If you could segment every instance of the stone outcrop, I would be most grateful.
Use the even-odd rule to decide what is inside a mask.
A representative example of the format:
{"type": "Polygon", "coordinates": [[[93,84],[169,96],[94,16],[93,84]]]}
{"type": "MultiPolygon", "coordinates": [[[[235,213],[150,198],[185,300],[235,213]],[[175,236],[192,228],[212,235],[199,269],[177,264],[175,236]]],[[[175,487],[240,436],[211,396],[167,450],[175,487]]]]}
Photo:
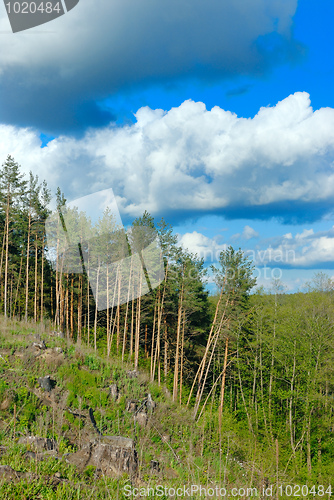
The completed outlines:
{"type": "Polygon", "coordinates": [[[50,376],[48,374],[47,376],[39,378],[38,381],[40,387],[48,392],[52,392],[51,391],[55,385],[55,381],[51,380],[50,376]]]}
{"type": "Polygon", "coordinates": [[[146,406],[147,410],[152,411],[152,413],[155,409],[157,405],[155,401],[154,402],[150,393],[149,392],[147,398],[146,402],[146,406]]]}
{"type": "Polygon", "coordinates": [[[32,345],[35,349],[40,350],[46,350],[46,345],[43,339],[42,341],[38,342],[34,342],[32,345]]]}
{"type": "Polygon", "coordinates": [[[135,368],[134,370],[130,370],[126,372],[127,377],[131,379],[136,378],[138,378],[139,373],[135,368]]]}
{"type": "Polygon", "coordinates": [[[135,420],[141,428],[142,427],[146,427],[148,420],[148,416],[146,412],[142,411],[136,414],[134,418],[135,418],[135,420]]]}
{"type": "Polygon", "coordinates": [[[24,436],[19,439],[17,443],[22,444],[27,446],[32,450],[38,452],[46,451],[51,450],[56,450],[57,448],[57,443],[53,440],[48,438],[44,438],[36,436],[24,436]]]}
{"type": "Polygon", "coordinates": [[[137,453],[132,439],[119,436],[104,436],[98,440],[92,441],[85,446],[80,450],[73,454],[67,455],[66,460],[77,467],[79,471],[83,471],[87,466],[91,465],[96,467],[105,475],[113,477],[117,477],[126,473],[133,477],[137,475],[138,465],[137,453]]]}
{"type": "Polygon", "coordinates": [[[21,476],[23,476],[23,474],[14,470],[10,466],[6,465],[0,465],[0,485],[2,481],[3,482],[16,482],[20,480],[21,476]]]}
{"type": "Polygon", "coordinates": [[[128,400],[126,406],[126,411],[132,412],[132,413],[136,412],[138,407],[140,403],[138,400],[128,400]]]}
{"type": "Polygon", "coordinates": [[[112,399],[116,402],[118,400],[119,396],[119,390],[117,386],[117,384],[111,384],[109,387],[110,395],[112,399]]]}

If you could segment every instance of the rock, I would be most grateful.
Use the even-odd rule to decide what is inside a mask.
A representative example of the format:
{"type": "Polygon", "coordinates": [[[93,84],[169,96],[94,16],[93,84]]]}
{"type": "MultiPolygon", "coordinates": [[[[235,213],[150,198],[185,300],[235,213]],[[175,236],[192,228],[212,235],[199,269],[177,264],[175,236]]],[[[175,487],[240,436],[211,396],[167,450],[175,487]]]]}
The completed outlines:
{"type": "Polygon", "coordinates": [[[119,398],[119,390],[117,386],[117,384],[111,384],[109,387],[110,394],[111,398],[115,401],[119,398]]]}
{"type": "Polygon", "coordinates": [[[67,462],[71,464],[76,466],[80,472],[84,472],[83,471],[87,465],[88,467],[91,456],[91,443],[89,443],[83,447],[78,451],[72,454],[67,454],[66,459],[67,462]]]}
{"type": "Polygon", "coordinates": [[[128,371],[127,372],[127,377],[131,379],[136,378],[138,377],[139,373],[136,369],[128,371]]]}
{"type": "Polygon", "coordinates": [[[157,473],[161,472],[160,471],[160,467],[159,462],[155,460],[151,460],[150,463],[150,467],[152,472],[157,473]]]}
{"type": "Polygon", "coordinates": [[[46,349],[46,345],[43,339],[41,342],[35,342],[32,344],[35,348],[40,350],[44,350],[46,349]]]}
{"type": "Polygon", "coordinates": [[[58,460],[60,459],[57,455],[57,451],[55,450],[51,450],[42,452],[39,453],[31,451],[27,451],[24,456],[32,460],[37,461],[43,461],[52,457],[53,458],[58,460]]]}
{"type": "Polygon", "coordinates": [[[132,413],[136,412],[136,411],[138,407],[139,401],[137,400],[128,400],[126,407],[126,411],[132,412],[132,413]]]}
{"type": "Polygon", "coordinates": [[[146,407],[147,409],[153,412],[157,405],[155,401],[154,402],[150,393],[149,392],[147,398],[146,407]]]}
{"type": "Polygon", "coordinates": [[[139,426],[144,427],[147,425],[148,417],[147,413],[142,411],[135,415],[135,420],[138,424],[139,426]]]}
{"type": "Polygon", "coordinates": [[[38,381],[40,387],[49,392],[52,390],[55,385],[55,381],[51,380],[50,376],[48,374],[47,376],[39,378],[38,381]]]}
{"type": "Polygon", "coordinates": [[[57,449],[57,444],[54,440],[47,438],[43,438],[36,436],[25,436],[20,438],[19,437],[18,443],[21,444],[28,446],[31,450],[38,452],[44,451],[55,450],[57,449]]]}
{"type": "Polygon", "coordinates": [[[41,460],[38,454],[32,451],[27,451],[24,456],[29,459],[40,461],[41,460]]]}
{"type": "Polygon", "coordinates": [[[4,480],[6,482],[12,481],[11,482],[19,481],[22,474],[16,471],[9,466],[7,465],[0,465],[0,481],[4,480]]]}
{"type": "Polygon", "coordinates": [[[9,398],[5,398],[7,399],[4,399],[0,406],[0,410],[3,411],[7,410],[10,407],[11,401],[9,398]]]}
{"type": "Polygon", "coordinates": [[[92,441],[80,450],[73,454],[68,455],[66,459],[69,463],[73,464],[82,472],[84,468],[90,465],[97,467],[101,470],[103,474],[113,477],[118,477],[126,473],[130,475],[135,475],[138,470],[138,463],[137,454],[135,449],[133,440],[119,436],[106,436],[97,441],[92,441]]]}
{"type": "Polygon", "coordinates": [[[55,352],[56,352],[60,354],[61,353],[63,353],[63,349],[60,347],[56,347],[54,348],[55,352]]]}

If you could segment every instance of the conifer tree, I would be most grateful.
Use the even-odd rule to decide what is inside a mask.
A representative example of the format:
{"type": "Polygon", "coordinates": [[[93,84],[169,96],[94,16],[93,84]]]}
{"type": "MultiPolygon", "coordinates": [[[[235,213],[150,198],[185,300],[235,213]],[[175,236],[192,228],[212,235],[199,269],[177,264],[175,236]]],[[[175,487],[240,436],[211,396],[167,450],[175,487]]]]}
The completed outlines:
{"type": "MultiPolygon", "coordinates": [[[[19,218],[27,183],[24,179],[24,175],[20,173],[20,167],[16,161],[9,154],[5,162],[4,162],[0,171],[0,208],[4,222],[3,244],[4,256],[4,276],[3,281],[4,303],[4,312],[5,318],[8,314],[8,286],[9,264],[9,252],[11,235],[15,225],[19,218]]],[[[1,259],[0,275],[2,280],[2,268],[3,260],[1,259]]]]}

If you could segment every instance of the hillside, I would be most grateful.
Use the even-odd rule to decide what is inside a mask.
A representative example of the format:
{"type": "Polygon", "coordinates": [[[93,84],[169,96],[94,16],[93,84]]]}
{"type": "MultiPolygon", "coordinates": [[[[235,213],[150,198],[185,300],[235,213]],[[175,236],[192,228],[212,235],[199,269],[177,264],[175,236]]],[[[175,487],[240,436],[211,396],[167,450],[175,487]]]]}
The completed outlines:
{"type": "Polygon", "coordinates": [[[146,487],[156,484],[167,486],[189,484],[218,485],[219,473],[229,478],[229,483],[237,485],[245,475],[251,475],[255,484],[261,480],[255,471],[250,472],[237,460],[238,454],[231,439],[230,459],[224,458],[223,470],[219,470],[219,455],[216,442],[209,440],[206,427],[215,425],[214,421],[195,425],[188,411],[172,403],[167,390],[149,383],[147,374],[129,371],[131,367],[121,363],[116,359],[105,360],[96,355],[93,351],[53,334],[42,326],[2,320],[0,360],[1,462],[0,474],[5,474],[0,489],[3,498],[60,498],[64,499],[85,498],[124,498],[122,490],[125,485],[146,487]],[[137,458],[137,467],[133,474],[105,474],[97,467],[91,466],[80,468],[68,462],[74,451],[84,448],[90,442],[103,440],[103,436],[122,436],[134,440],[137,458]],[[157,405],[155,409],[137,413],[134,417],[133,408],[139,408],[149,393],[157,405]],[[49,392],[41,388],[38,379],[50,375],[53,387],[49,392]],[[22,443],[27,435],[50,439],[46,441],[22,443]],[[112,384],[117,385],[119,395],[116,401],[110,390],[112,384]],[[89,414],[91,408],[96,425],[95,429],[89,414]],[[146,413],[147,423],[143,417],[146,413]]]}
{"type": "MultiPolygon", "coordinates": [[[[243,422],[238,422],[225,411],[222,422],[222,437],[218,431],[218,416],[212,405],[196,424],[189,410],[172,402],[168,388],[149,382],[149,375],[143,371],[137,372],[116,357],[106,359],[85,346],[73,343],[44,324],[18,322],[2,319],[0,342],[0,401],[1,423],[0,491],[3,499],[52,499],[125,498],[148,495],[148,488],[159,488],[151,491],[152,498],[159,491],[159,498],[178,498],[172,494],[178,488],[194,488],[184,491],[194,498],[219,498],[224,492],[236,498],[263,497],[275,493],[276,484],[296,484],[299,476],[291,477],[283,468],[278,455],[281,451],[277,448],[263,449],[261,443],[247,431],[243,422]]],[[[322,476],[328,493],[328,476],[322,476]]]]}
{"type": "MultiPolygon", "coordinates": [[[[220,455],[217,431],[217,419],[212,410],[197,424],[192,419],[190,411],[173,403],[167,389],[149,381],[146,373],[132,371],[132,367],[114,358],[107,360],[100,357],[90,349],[58,336],[44,325],[14,322],[2,318],[0,343],[0,402],[1,419],[0,428],[1,444],[0,473],[3,477],[0,488],[3,499],[50,499],[127,498],[124,486],[145,488],[160,485],[167,488],[176,488],[185,485],[200,485],[207,488],[215,488],[221,484],[227,488],[256,487],[260,491],[263,486],[274,482],[278,471],[267,469],[263,455],[260,462],[261,450],[256,448],[242,431],[230,421],[223,419],[223,441],[220,455]],[[100,466],[86,465],[88,443],[107,443],[107,436],[121,436],[133,440],[134,452],[129,464],[122,458],[119,473],[107,468],[105,460],[100,460],[100,466]],[[50,376],[51,391],[41,388],[41,377],[50,376]],[[149,393],[156,404],[155,408],[146,409],[145,403],[149,393]],[[28,440],[27,435],[41,438],[28,440]]],[[[172,498],[169,491],[159,498],[172,498]]],[[[200,498],[194,490],[193,498],[200,498]]]]}

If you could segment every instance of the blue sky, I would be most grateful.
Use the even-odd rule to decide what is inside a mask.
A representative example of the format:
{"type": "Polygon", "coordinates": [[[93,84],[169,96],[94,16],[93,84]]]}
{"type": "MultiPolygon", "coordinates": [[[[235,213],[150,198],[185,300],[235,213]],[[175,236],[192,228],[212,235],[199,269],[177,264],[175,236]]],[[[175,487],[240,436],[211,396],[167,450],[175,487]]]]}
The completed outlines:
{"type": "Polygon", "coordinates": [[[289,291],[299,290],[319,270],[334,276],[334,216],[333,211],[334,191],[334,4],[329,0],[236,0],[232,3],[226,0],[158,0],[125,0],[119,5],[108,0],[81,0],[72,11],[46,25],[16,34],[11,33],[4,6],[0,6],[0,34],[2,41],[0,60],[0,148],[3,161],[9,153],[28,171],[32,170],[47,181],[53,190],[59,185],[69,200],[109,187],[113,189],[125,225],[146,209],[158,219],[162,217],[173,224],[182,245],[204,257],[209,266],[226,244],[240,247],[251,255],[257,267],[258,283],[269,289],[274,268],[289,291]]]}

